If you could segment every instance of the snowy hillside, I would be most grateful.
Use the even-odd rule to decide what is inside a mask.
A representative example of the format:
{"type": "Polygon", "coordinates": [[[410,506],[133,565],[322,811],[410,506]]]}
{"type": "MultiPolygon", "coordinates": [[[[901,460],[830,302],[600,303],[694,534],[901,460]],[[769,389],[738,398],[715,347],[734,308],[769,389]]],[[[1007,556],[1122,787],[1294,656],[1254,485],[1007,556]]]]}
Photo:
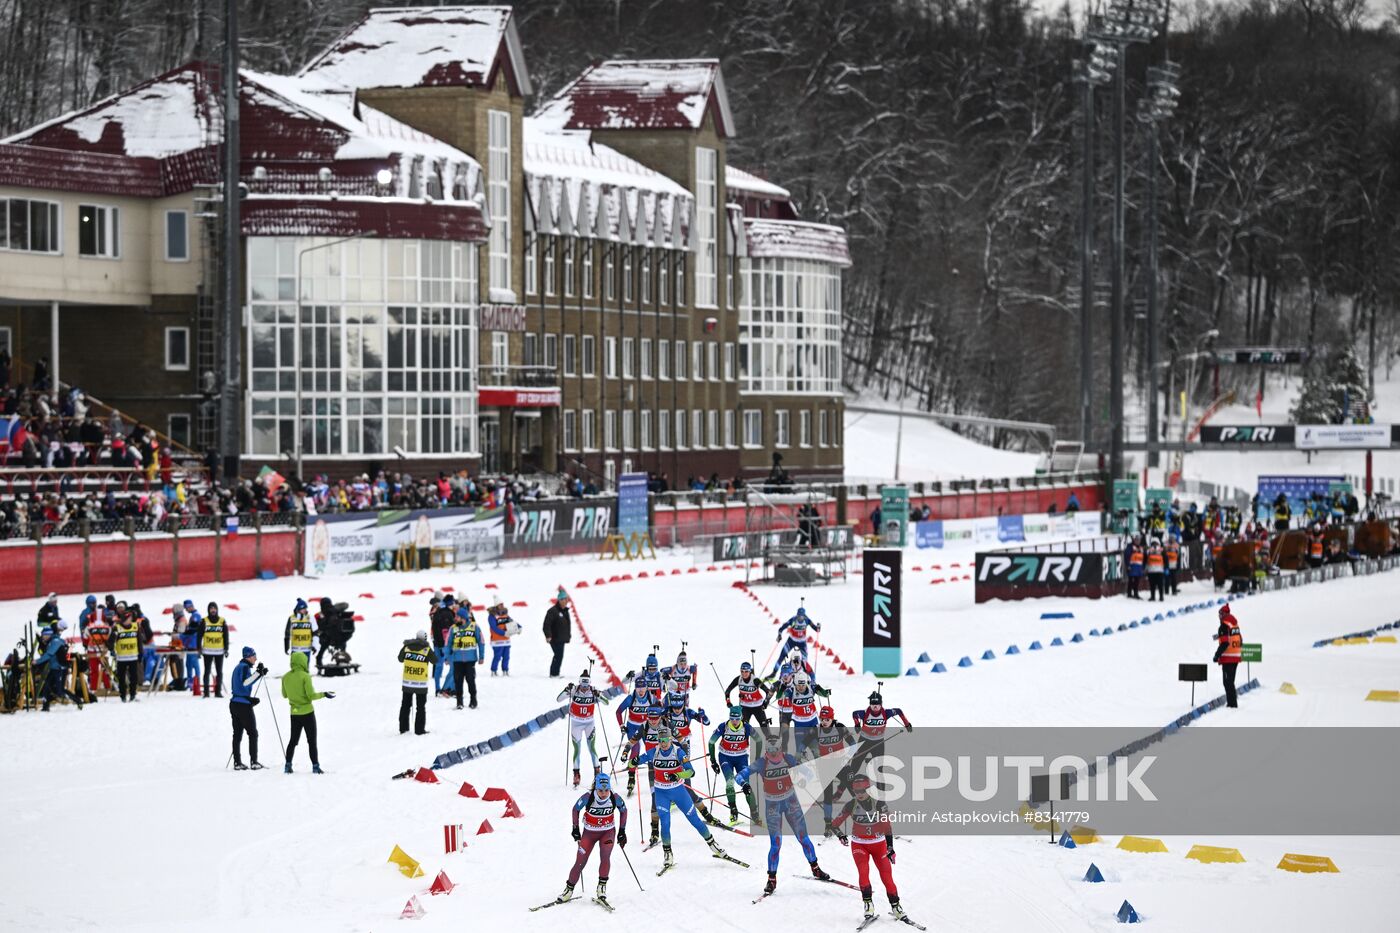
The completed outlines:
{"type": "MultiPolygon", "coordinates": [[[[186,597],[228,605],[235,651],[250,643],[280,675],[282,624],[295,596],[344,599],[366,617],[350,646],[363,673],[316,684],[339,695],[316,703],[324,776],[309,775],[303,750],[293,776],[280,774],[277,730],[289,727],[276,681],[258,713],[266,772],[228,772],[229,718],[226,701],[166,695],[0,718],[0,794],[10,804],[0,929],[121,931],[396,930],[405,900],[417,894],[428,914],[406,928],[552,930],[652,923],[663,903],[698,929],[787,929],[852,931],[861,912],[854,892],[793,877],[807,870],[792,839],[783,848],[778,893],[756,906],[768,842],[717,831],[721,844],[753,869],[711,860],[692,829],[675,821],[676,870],[659,879],[660,849],[643,854],[635,833],[627,852],[647,893],[640,892],[620,854],[614,856],[610,891],[615,918],[584,901],[533,914],[525,909],[557,896],[573,859],[563,725],[556,723],[502,751],[439,772],[440,785],[390,780],[390,775],[503,731],[552,708],[562,681],[545,678],[548,653],[538,631],[546,599],[560,583],[573,591],[582,625],[619,674],[638,665],[654,643],[666,663],[685,639],[701,673],[694,699],[717,719],[723,703],[711,662],[726,683],[753,648],[760,662],[774,649],[775,623],[759,601],[786,618],[803,595],[828,647],[859,667],[858,580],[817,590],[757,589],[758,601],[733,588],[736,570],[688,574],[689,562],[667,559],[625,568],[654,576],[596,585],[624,568],[594,561],[521,564],[473,573],[376,574],[330,581],[288,579],[135,594],[148,609],[186,597]],[[479,603],[493,593],[523,603],[510,678],[480,677],[481,708],[456,712],[448,700],[430,699],[428,736],[398,735],[399,644],[423,623],[427,596],[415,591],[444,584],[479,603]],[[517,801],[524,817],[503,819],[503,805],[456,795],[464,780],[480,791],[499,785],[517,801]],[[395,844],[420,861],[427,876],[408,880],[385,861],[395,844]],[[443,854],[443,825],[461,823],[469,836],[465,853],[443,854]],[[429,897],[424,891],[440,869],[459,887],[449,896],[429,897]],[[472,836],[485,819],[495,832],[472,836]]],[[[1117,838],[1067,851],[1028,834],[991,838],[917,837],[901,842],[895,875],[908,911],[932,931],[1116,930],[1114,913],[1125,898],[1159,931],[1390,930],[1400,901],[1400,838],[1294,838],[1281,818],[1278,836],[1254,838],[1167,837],[1168,854],[1138,855],[1114,848],[1117,838]],[[1331,855],[1342,873],[1307,876],[1274,869],[1285,851],[1331,855]],[[1182,857],[1196,842],[1238,847],[1246,864],[1204,865],[1182,857]],[[1092,861],[1110,880],[1096,886],[1079,881],[1092,861]]],[[[1123,600],[973,604],[968,551],[909,551],[905,585],[907,665],[923,650],[951,672],[887,682],[886,696],[918,725],[1118,725],[1155,729],[1189,706],[1174,662],[1209,658],[1214,613],[1202,612],[1107,638],[1070,638],[1143,613],[1123,600]],[[998,657],[960,670],[955,662],[989,649],[998,657]],[[1046,610],[1073,611],[1074,619],[1042,621],[1046,610]]],[[[1393,620],[1397,581],[1381,575],[1245,599],[1236,606],[1245,633],[1268,643],[1267,663],[1253,669],[1262,684],[1231,717],[1213,714],[1194,727],[1400,725],[1400,705],[1363,702],[1367,689],[1400,686],[1400,648],[1393,644],[1314,650],[1313,641],[1393,620]],[[1277,692],[1286,679],[1299,695],[1277,692]]],[[[822,653],[816,669],[842,719],[863,706],[870,679],[840,673],[822,653]]],[[[856,880],[850,852],[830,840],[818,845],[820,864],[840,880],[856,880]]],[[[0,639],[12,642],[37,603],[0,603],[0,639]]],[[[563,671],[576,677],[587,655],[577,629],[563,671]]],[[[1210,598],[1209,586],[1193,584],[1165,609],[1210,598]]],[[[617,730],[606,707],[603,747],[617,751],[617,730]]],[[[64,614],[75,618],[80,599],[64,598],[64,614]]],[[[597,859],[583,874],[592,892],[597,859]]]]}
{"type": "Polygon", "coordinates": [[[969,478],[1029,476],[1035,473],[1037,455],[995,449],[979,443],[932,422],[911,415],[901,418],[896,409],[887,415],[847,412],[845,416],[845,470],[848,483],[891,481],[896,475],[896,453],[898,448],[898,478],[908,482],[946,480],[969,478]],[[897,442],[902,419],[902,435],[897,442]]]}
{"type": "MultiPolygon", "coordinates": [[[[1184,457],[1183,478],[1239,487],[1253,493],[1259,475],[1340,475],[1350,477],[1360,491],[1365,472],[1365,453],[1352,451],[1321,451],[1317,452],[1269,451],[1252,453],[1223,451],[1193,453],[1184,457]]],[[[1210,424],[1228,425],[1291,424],[1290,411],[1302,386],[1301,378],[1276,377],[1268,381],[1262,406],[1238,404],[1223,408],[1210,419],[1210,424]]],[[[1377,489],[1393,496],[1400,494],[1400,450],[1373,451],[1372,467],[1377,489]]],[[[1374,417],[1378,422],[1393,423],[1400,415],[1400,372],[1391,380],[1383,380],[1383,371],[1378,377],[1374,417]]]]}

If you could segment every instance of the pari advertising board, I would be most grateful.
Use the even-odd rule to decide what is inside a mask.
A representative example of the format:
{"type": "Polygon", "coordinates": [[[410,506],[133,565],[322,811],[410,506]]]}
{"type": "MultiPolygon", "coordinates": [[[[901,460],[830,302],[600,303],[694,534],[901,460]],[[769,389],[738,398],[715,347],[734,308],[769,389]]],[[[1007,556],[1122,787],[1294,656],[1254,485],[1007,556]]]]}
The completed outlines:
{"type": "Polygon", "coordinates": [[[901,672],[901,572],[902,550],[868,548],[863,553],[862,607],[863,611],[863,670],[881,676],[898,676],[901,672]]]}

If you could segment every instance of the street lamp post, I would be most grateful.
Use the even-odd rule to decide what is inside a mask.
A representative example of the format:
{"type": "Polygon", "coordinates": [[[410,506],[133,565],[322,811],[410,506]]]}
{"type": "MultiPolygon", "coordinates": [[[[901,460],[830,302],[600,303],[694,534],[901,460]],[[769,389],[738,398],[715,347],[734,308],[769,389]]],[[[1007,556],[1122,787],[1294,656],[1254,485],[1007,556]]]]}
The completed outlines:
{"type": "Polygon", "coordinates": [[[1123,369],[1125,212],[1125,168],[1126,52],[1130,44],[1151,42],[1164,23],[1168,0],[1110,0],[1107,10],[1097,22],[1090,38],[1115,48],[1117,61],[1114,83],[1113,127],[1114,133],[1114,197],[1112,227],[1111,258],[1110,462],[1110,474],[1113,479],[1121,478],[1123,471],[1124,391],[1123,369]]]}
{"type": "MultiPolygon", "coordinates": [[[[1157,444],[1161,438],[1159,430],[1159,384],[1158,377],[1159,333],[1157,296],[1158,288],[1158,211],[1157,170],[1159,142],[1159,123],[1174,114],[1180,93],[1177,87],[1179,65],[1168,61],[1163,66],[1148,68],[1148,95],[1139,101],[1138,119],[1147,128],[1148,144],[1147,183],[1148,193],[1146,302],[1147,360],[1148,385],[1147,436],[1148,444],[1157,444]]],[[[1155,447],[1148,447],[1148,466],[1158,467],[1159,452],[1155,447]]]]}
{"type": "Polygon", "coordinates": [[[1080,440],[1086,447],[1091,443],[1093,366],[1092,355],[1092,314],[1095,290],[1094,271],[1094,199],[1095,153],[1094,144],[1095,122],[1095,88],[1109,84],[1117,60],[1111,47],[1088,39],[1086,43],[1086,58],[1075,62],[1075,80],[1080,84],[1083,116],[1081,218],[1080,368],[1080,440]]]}

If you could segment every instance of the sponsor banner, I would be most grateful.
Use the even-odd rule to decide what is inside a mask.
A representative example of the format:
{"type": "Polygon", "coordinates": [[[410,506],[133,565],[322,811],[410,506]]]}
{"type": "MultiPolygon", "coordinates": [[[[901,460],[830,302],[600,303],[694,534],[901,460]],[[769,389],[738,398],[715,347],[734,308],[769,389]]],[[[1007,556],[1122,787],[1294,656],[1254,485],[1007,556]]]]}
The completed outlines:
{"type": "Polygon", "coordinates": [[[510,524],[505,533],[505,553],[507,557],[524,556],[541,553],[575,553],[598,550],[613,529],[617,505],[616,498],[518,503],[512,508],[510,524]]]}
{"type": "Polygon", "coordinates": [[[479,389],[478,398],[480,407],[540,408],[559,407],[561,403],[561,388],[528,389],[512,388],[483,388],[479,389]]]}
{"type": "Polygon", "coordinates": [[[1306,348],[1290,347],[1246,348],[1226,348],[1215,351],[1214,358],[1216,362],[1229,365],[1294,365],[1307,362],[1311,354],[1306,348]]]}
{"type": "Polygon", "coordinates": [[[524,305],[486,304],[479,308],[479,330],[491,332],[524,332],[526,328],[526,310],[524,305]]]}
{"type": "Polygon", "coordinates": [[[648,477],[646,473],[624,473],[618,479],[618,533],[629,538],[634,533],[644,535],[649,532],[648,507],[648,477]]]}
{"type": "Polygon", "coordinates": [[[1059,584],[1096,584],[1102,582],[1104,571],[1103,555],[1090,553],[1076,554],[1026,554],[978,553],[975,559],[975,579],[978,584],[1008,585],[1059,584]]]}
{"type": "Polygon", "coordinates": [[[1315,476],[1263,475],[1258,478],[1257,495],[1258,511],[1256,519],[1272,521],[1274,503],[1279,494],[1284,494],[1294,515],[1301,516],[1315,493],[1325,498],[1324,507],[1330,507],[1330,491],[1338,484],[1345,482],[1345,477],[1332,475],[1315,476]]]}
{"type": "Polygon", "coordinates": [[[944,520],[930,520],[915,523],[915,543],[917,547],[922,549],[931,548],[942,548],[944,544],[944,520]]]}
{"type": "Polygon", "coordinates": [[[1015,515],[1011,516],[997,516],[997,539],[1001,542],[1022,542],[1026,540],[1024,527],[1023,516],[1015,515]]]}
{"type": "Polygon", "coordinates": [[[1323,449],[1386,449],[1391,446],[1392,426],[1387,424],[1357,424],[1353,425],[1300,425],[1296,427],[1295,447],[1302,450],[1323,449]]]}
{"type": "Polygon", "coordinates": [[[1042,513],[1025,515],[975,519],[933,520],[914,523],[914,544],[922,549],[972,544],[987,545],[1012,541],[1034,543],[1073,538],[1097,536],[1101,533],[1101,521],[1098,512],[1076,512],[1051,514],[1042,513]],[[1015,535],[1017,527],[1021,537],[1003,537],[1004,534],[1015,535]]]}
{"type": "MultiPolygon", "coordinates": [[[[805,545],[799,530],[790,530],[714,536],[711,540],[712,560],[717,562],[761,556],[767,548],[788,548],[805,545]]],[[[855,546],[852,526],[827,526],[820,529],[820,542],[822,547],[837,550],[850,550],[855,546]]]]}
{"type": "Polygon", "coordinates": [[[1230,446],[1245,447],[1253,445],[1282,444],[1291,445],[1295,443],[1296,429],[1294,425],[1206,425],[1200,429],[1200,442],[1206,446],[1230,446]]]}
{"type": "Polygon", "coordinates": [[[868,548],[863,553],[862,608],[863,612],[863,670],[882,676],[898,676],[901,672],[901,572],[902,550],[868,548]]]}
{"type": "Polygon", "coordinates": [[[450,546],[459,559],[474,557],[481,559],[499,558],[503,552],[504,510],[459,509],[409,510],[323,515],[307,526],[304,538],[304,574],[308,576],[338,575],[366,572],[377,569],[379,551],[394,550],[405,543],[419,549],[450,546]]]}

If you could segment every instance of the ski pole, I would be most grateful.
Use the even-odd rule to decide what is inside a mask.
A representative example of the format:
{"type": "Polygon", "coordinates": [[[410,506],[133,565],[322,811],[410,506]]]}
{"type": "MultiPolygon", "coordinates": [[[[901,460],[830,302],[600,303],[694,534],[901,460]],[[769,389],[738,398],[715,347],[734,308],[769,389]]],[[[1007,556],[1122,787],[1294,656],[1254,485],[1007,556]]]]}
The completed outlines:
{"type": "MultiPolygon", "coordinates": [[[[707,787],[710,795],[714,796],[713,772],[707,766],[704,770],[707,780],[707,787]]],[[[707,748],[705,740],[704,725],[703,721],[698,723],[701,741],[700,745],[702,750],[707,748]]],[[[708,754],[705,759],[708,761],[708,754]]]]}
{"type": "Polygon", "coordinates": [[[275,707],[264,677],[260,675],[265,696],[268,700],[275,728],[279,737],[279,742],[283,757],[285,758],[286,744],[280,731],[280,726],[275,711],[275,707]]]}
{"type": "Polygon", "coordinates": [[[645,890],[640,881],[634,869],[626,852],[625,846],[618,846],[621,852],[640,890],[644,892],[645,890]]]}
{"type": "MultiPolygon", "coordinates": [[[[722,679],[718,673],[713,662],[710,662],[710,666],[715,677],[723,693],[724,687],[722,679]]],[[[726,706],[728,703],[728,699],[726,695],[726,706]]]]}
{"type": "Polygon", "coordinates": [[[570,783],[570,768],[569,763],[572,725],[570,717],[566,715],[564,718],[566,724],[565,733],[565,763],[564,786],[568,787],[570,783]]]}
{"type": "MultiPolygon", "coordinates": [[[[767,669],[769,663],[772,659],[773,655],[777,652],[781,639],[779,641],[775,641],[774,645],[769,655],[765,660],[763,667],[763,669],[767,669]]],[[[759,676],[756,673],[755,671],[755,676],[759,676]]]]}

